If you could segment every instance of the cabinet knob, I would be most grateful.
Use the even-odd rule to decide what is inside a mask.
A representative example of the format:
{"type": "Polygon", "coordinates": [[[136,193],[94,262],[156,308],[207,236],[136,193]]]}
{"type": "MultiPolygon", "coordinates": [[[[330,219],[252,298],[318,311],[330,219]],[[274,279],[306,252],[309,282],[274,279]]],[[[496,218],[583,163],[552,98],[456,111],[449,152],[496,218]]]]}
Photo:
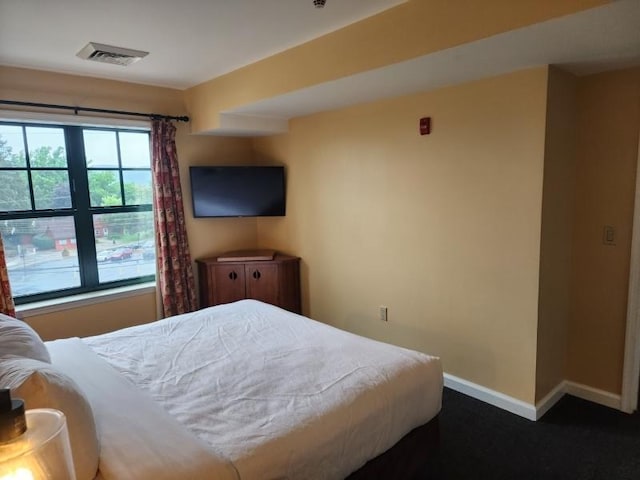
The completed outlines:
{"type": "Polygon", "coordinates": [[[228,276],[229,278],[229,279],[233,280],[237,279],[237,273],[233,271],[231,272],[230,272],[228,276]]]}
{"type": "Polygon", "coordinates": [[[257,270],[253,272],[253,278],[257,280],[258,279],[262,276],[261,275],[259,271],[257,270]]]}

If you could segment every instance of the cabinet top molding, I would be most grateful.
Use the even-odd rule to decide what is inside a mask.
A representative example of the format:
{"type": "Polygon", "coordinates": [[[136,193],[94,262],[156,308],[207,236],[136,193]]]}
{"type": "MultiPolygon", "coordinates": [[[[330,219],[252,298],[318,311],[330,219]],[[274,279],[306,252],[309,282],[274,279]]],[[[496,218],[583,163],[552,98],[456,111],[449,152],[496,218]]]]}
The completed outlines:
{"type": "Polygon", "coordinates": [[[269,261],[273,260],[277,252],[271,249],[255,249],[253,250],[239,250],[226,252],[216,258],[220,262],[235,261],[269,261]]]}

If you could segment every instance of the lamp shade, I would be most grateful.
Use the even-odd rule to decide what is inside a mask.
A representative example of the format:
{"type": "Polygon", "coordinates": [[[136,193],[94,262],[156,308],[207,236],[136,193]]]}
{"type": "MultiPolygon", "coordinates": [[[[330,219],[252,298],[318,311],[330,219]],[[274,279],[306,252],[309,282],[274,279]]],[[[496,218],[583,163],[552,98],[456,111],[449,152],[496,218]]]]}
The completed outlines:
{"type": "Polygon", "coordinates": [[[65,416],[61,411],[50,409],[32,409],[25,412],[27,431],[0,445],[0,480],[75,480],[75,476],[65,416]]]}

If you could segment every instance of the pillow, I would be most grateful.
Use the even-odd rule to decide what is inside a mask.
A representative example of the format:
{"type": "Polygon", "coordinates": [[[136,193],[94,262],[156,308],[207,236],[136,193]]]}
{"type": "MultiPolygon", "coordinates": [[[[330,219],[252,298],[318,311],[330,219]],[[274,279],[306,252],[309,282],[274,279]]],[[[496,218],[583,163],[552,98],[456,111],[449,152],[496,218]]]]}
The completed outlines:
{"type": "Polygon", "coordinates": [[[2,314],[0,314],[0,358],[11,356],[15,356],[29,358],[47,363],[51,363],[51,359],[48,351],[44,343],[35,331],[24,321],[2,314]]]}
{"type": "Polygon", "coordinates": [[[93,414],[87,399],[73,380],[56,369],[53,365],[36,360],[25,358],[13,357],[0,359],[0,388],[9,388],[15,398],[20,398],[24,400],[26,409],[43,408],[52,408],[62,411],[66,417],[77,480],[91,480],[95,478],[98,468],[99,446],[93,414]]]}

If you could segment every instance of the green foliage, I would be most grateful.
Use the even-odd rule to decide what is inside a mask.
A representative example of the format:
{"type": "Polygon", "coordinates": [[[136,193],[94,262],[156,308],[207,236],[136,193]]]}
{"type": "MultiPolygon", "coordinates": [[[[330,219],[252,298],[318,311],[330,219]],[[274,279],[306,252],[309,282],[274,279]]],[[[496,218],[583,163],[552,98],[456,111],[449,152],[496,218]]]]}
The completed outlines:
{"type": "Polygon", "coordinates": [[[102,170],[90,170],[88,174],[91,203],[92,206],[117,206],[122,205],[119,177],[116,171],[102,170]]]}
{"type": "Polygon", "coordinates": [[[54,239],[49,236],[45,234],[40,234],[34,236],[32,240],[33,245],[40,250],[50,250],[55,248],[55,243],[54,239]]]}
{"type": "Polygon", "coordinates": [[[151,185],[142,185],[130,182],[132,183],[124,183],[125,196],[125,200],[127,205],[137,205],[148,204],[152,203],[152,189],[151,185]]]}
{"type": "MultiPolygon", "coordinates": [[[[61,147],[42,146],[29,152],[29,161],[32,168],[47,168],[51,170],[31,170],[31,178],[36,210],[68,208],[72,206],[65,148],[61,147]],[[53,168],[64,168],[64,170],[53,170],[53,168]]],[[[0,211],[23,211],[32,209],[26,158],[24,151],[15,152],[0,135],[0,167],[15,168],[15,171],[0,171],[0,211]]],[[[119,206],[123,204],[118,170],[88,170],[88,176],[91,205],[95,207],[102,206],[119,206]]],[[[124,186],[126,205],[150,204],[152,200],[152,186],[128,181],[124,186]]]]}
{"type": "Polygon", "coordinates": [[[3,139],[0,134],[0,167],[12,168],[16,168],[25,167],[26,163],[24,156],[24,152],[19,152],[18,154],[14,154],[10,146],[8,146],[7,141],[3,139]]]}
{"type": "Polygon", "coordinates": [[[0,201],[0,211],[8,211],[27,210],[31,208],[31,204],[29,195],[27,175],[25,171],[0,171],[0,201]]]}
{"type": "MultiPolygon", "coordinates": [[[[0,211],[24,210],[30,208],[30,202],[27,177],[25,171],[0,171],[0,185],[3,185],[0,189],[0,211]]],[[[19,155],[13,154],[11,147],[8,146],[6,141],[0,137],[0,167],[14,168],[25,165],[24,160],[21,160],[19,155]]]]}
{"type": "Polygon", "coordinates": [[[63,147],[59,146],[55,150],[49,146],[42,146],[35,150],[30,151],[29,155],[31,167],[46,168],[67,168],[67,162],[66,153],[63,147]]]}
{"type": "Polygon", "coordinates": [[[71,198],[67,171],[55,170],[46,170],[44,171],[32,171],[32,178],[36,209],[46,209],[71,208],[71,198]]]}
{"type": "MultiPolygon", "coordinates": [[[[29,191],[28,173],[25,169],[26,160],[24,151],[14,152],[0,136],[0,167],[16,168],[15,171],[0,171],[0,183],[3,187],[0,191],[0,211],[20,211],[32,209],[29,191]]],[[[67,208],[71,207],[68,174],[66,170],[45,170],[41,171],[33,171],[31,176],[36,204],[34,208],[39,209],[67,208]]],[[[65,150],[61,147],[54,149],[49,146],[42,146],[30,152],[29,159],[32,167],[47,168],[55,167],[66,168],[67,163],[65,150]]]]}

